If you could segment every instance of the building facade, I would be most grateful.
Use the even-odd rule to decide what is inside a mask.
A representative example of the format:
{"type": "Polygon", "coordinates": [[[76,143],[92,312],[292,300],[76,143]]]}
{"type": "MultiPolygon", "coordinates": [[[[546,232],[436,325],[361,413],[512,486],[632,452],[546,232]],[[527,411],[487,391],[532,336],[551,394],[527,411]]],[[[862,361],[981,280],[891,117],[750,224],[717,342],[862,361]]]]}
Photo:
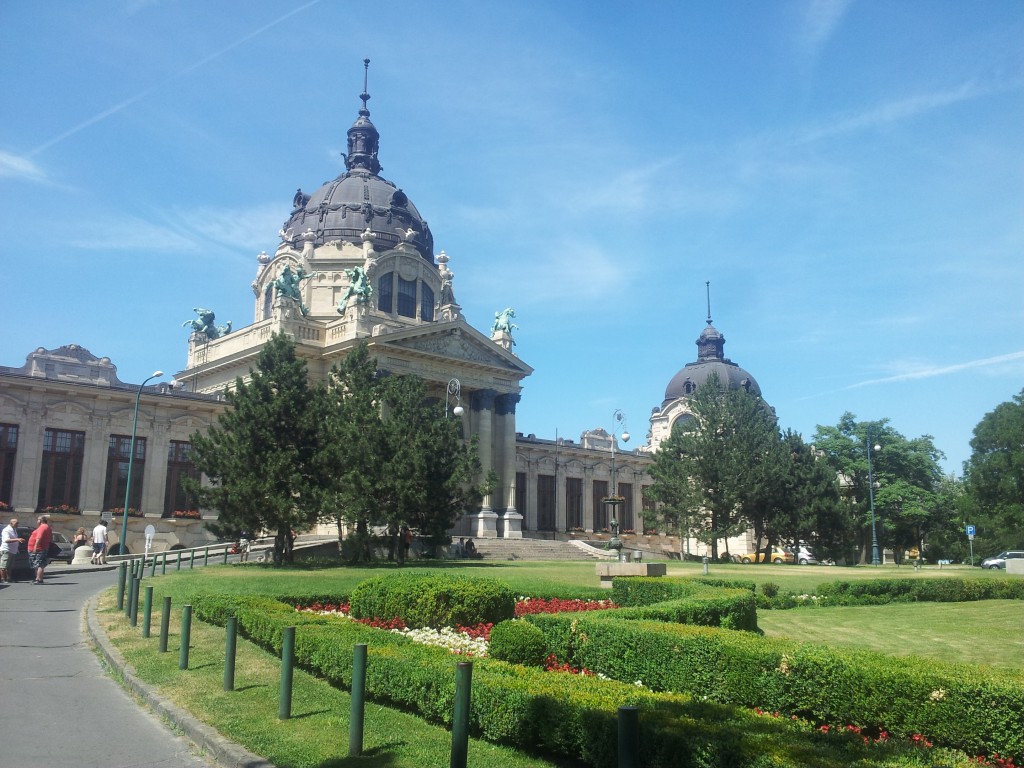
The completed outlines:
{"type": "Polygon", "coordinates": [[[0,499],[23,515],[48,510],[61,528],[91,527],[96,516],[119,517],[124,503],[133,433],[136,437],[127,548],[138,551],[146,521],[159,521],[156,548],[198,543],[209,536],[195,518],[216,516],[215,510],[198,510],[183,493],[180,478],[196,473],[189,460],[189,435],[209,428],[226,406],[222,394],[239,378],[246,380],[266,342],[277,332],[291,337],[313,380],[324,380],[332,366],[365,341],[380,370],[424,379],[429,393],[463,421],[463,434],[477,436],[483,473],[495,472],[500,481],[479,510],[466,513],[452,533],[483,538],[556,537],[610,530],[613,516],[621,531],[643,534],[651,454],[680,419],[692,418],[686,401],[714,370],[723,384],[760,391],[752,377],[723,356],[724,337],[708,321],[697,342],[699,356],[669,382],[662,405],[653,409],[647,443],[634,450],[623,449],[618,436],[600,428],[582,434],[580,440],[544,439],[516,432],[515,410],[532,369],[513,352],[511,310],[497,313],[488,334],[469,325],[455,297],[454,276],[444,250],[435,256],[433,234],[413,203],[399,187],[380,176],[379,133],[370,118],[365,91],[356,121],[348,131],[345,171],[310,194],[297,190],[273,254],[259,253],[251,289],[254,322],[240,329],[216,325],[214,311],[197,307],[185,364],[170,383],[143,387],[118,381],[113,363],[75,345],[32,352],[22,368],[0,368],[0,499]]]}

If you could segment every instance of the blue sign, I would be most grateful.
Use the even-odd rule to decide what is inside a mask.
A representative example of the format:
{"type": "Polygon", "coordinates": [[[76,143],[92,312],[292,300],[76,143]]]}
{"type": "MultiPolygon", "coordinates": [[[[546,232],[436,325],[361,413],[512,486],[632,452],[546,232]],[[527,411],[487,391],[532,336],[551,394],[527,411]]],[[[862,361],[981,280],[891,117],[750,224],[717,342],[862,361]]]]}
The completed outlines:
{"type": "Polygon", "coordinates": [[[972,537],[976,535],[976,529],[974,525],[966,525],[966,535],[972,537]]]}

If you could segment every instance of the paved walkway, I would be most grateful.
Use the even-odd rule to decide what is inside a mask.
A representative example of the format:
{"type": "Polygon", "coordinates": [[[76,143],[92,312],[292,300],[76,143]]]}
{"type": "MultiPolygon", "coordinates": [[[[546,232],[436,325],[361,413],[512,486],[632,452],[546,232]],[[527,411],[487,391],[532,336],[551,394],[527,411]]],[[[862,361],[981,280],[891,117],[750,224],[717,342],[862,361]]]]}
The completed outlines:
{"type": "Polygon", "coordinates": [[[35,585],[28,581],[0,586],[0,718],[5,736],[0,752],[0,765],[57,768],[205,768],[218,764],[199,756],[191,742],[175,734],[144,706],[137,703],[104,671],[85,628],[83,609],[100,590],[117,583],[116,569],[83,570],[55,564],[47,569],[46,585],[35,585]]]}

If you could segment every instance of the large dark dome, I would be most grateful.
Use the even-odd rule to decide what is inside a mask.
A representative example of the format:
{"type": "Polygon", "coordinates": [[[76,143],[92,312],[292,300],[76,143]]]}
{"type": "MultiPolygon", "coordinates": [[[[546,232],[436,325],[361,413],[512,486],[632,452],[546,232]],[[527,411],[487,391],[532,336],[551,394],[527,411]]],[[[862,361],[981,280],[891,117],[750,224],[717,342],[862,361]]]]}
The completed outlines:
{"type": "Polygon", "coordinates": [[[745,370],[724,356],[725,337],[712,325],[710,319],[696,342],[698,349],[698,360],[687,364],[672,378],[667,387],[662,407],[680,398],[690,396],[711,377],[712,373],[717,374],[720,384],[730,389],[744,389],[759,397],[761,392],[756,380],[745,370]]]}
{"type": "Polygon", "coordinates": [[[370,97],[365,88],[360,98],[364,103],[355,122],[348,132],[348,151],[345,161],[347,171],[309,195],[298,191],[293,199],[294,208],[283,228],[286,238],[295,238],[310,230],[315,234],[314,245],[320,245],[338,240],[361,245],[361,234],[368,229],[374,233],[374,249],[380,251],[389,250],[404,240],[411,243],[427,261],[433,264],[433,240],[428,225],[402,190],[378,175],[381,169],[377,156],[379,147],[379,133],[370,120],[366,103],[370,97]]]}

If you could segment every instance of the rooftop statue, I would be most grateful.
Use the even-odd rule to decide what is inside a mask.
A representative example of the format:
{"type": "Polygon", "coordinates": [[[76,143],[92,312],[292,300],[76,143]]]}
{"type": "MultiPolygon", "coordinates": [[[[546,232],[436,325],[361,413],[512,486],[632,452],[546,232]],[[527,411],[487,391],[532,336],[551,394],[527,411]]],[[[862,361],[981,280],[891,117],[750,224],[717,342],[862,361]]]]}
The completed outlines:
{"type": "Polygon", "coordinates": [[[511,335],[513,330],[519,327],[511,321],[516,315],[514,309],[508,308],[503,310],[495,313],[495,321],[492,327],[492,333],[506,333],[511,335]]]}
{"type": "Polygon", "coordinates": [[[303,316],[308,314],[309,308],[302,301],[299,289],[302,281],[312,278],[316,273],[307,273],[300,267],[294,272],[290,264],[286,264],[280,276],[271,282],[278,297],[288,298],[296,302],[299,306],[303,316]]]}
{"type": "Polygon", "coordinates": [[[363,267],[357,266],[353,268],[344,270],[346,275],[349,279],[349,284],[339,301],[337,308],[338,314],[344,314],[347,309],[349,300],[353,298],[355,305],[364,305],[368,303],[373,291],[372,285],[370,283],[363,267]]]}
{"type": "Polygon", "coordinates": [[[198,315],[198,319],[187,320],[181,326],[190,326],[193,333],[202,333],[206,335],[208,339],[215,339],[225,335],[231,332],[232,324],[230,320],[226,325],[220,326],[214,325],[215,314],[212,310],[201,308],[194,308],[194,312],[198,315]]]}

